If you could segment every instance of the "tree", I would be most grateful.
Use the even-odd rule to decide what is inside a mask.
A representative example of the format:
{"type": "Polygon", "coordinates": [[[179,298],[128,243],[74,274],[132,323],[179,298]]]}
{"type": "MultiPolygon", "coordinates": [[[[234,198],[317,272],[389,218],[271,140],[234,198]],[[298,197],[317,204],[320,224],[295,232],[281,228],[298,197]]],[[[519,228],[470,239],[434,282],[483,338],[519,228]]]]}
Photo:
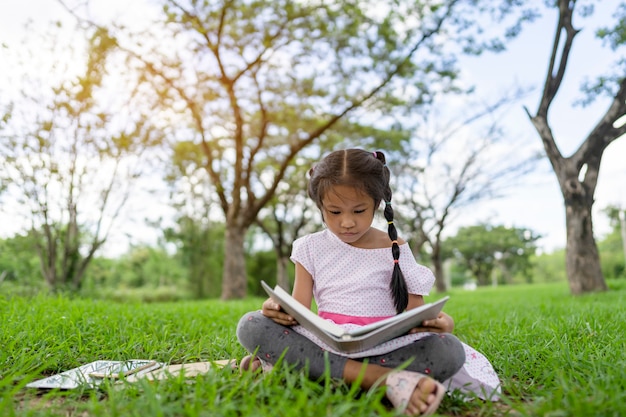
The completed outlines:
{"type": "Polygon", "coordinates": [[[540,237],[527,229],[481,224],[481,225],[460,228],[456,235],[445,240],[444,245],[446,251],[452,253],[460,263],[468,269],[480,285],[488,285],[494,277],[494,269],[500,269],[502,283],[510,282],[512,276],[516,273],[520,273],[528,277],[530,272],[530,257],[535,254],[536,248],[535,241],[540,237]]]}
{"type": "MultiPolygon", "coordinates": [[[[115,43],[105,30],[90,31],[83,52],[77,52],[70,46],[72,63],[84,56],[84,66],[81,73],[74,75],[72,69],[62,66],[67,54],[55,58],[60,60],[49,68],[60,68],[61,74],[49,84],[32,79],[25,65],[23,95],[13,103],[10,117],[5,118],[0,135],[0,155],[5,159],[0,169],[0,181],[4,186],[3,199],[18,203],[26,223],[40,261],[40,269],[45,281],[51,289],[79,290],[87,268],[97,250],[104,244],[113,225],[124,207],[148,147],[159,142],[159,136],[139,106],[133,106],[128,95],[116,88],[116,84],[107,83],[106,72],[115,43]],[[115,102],[116,106],[101,105],[108,100],[115,102]]],[[[52,50],[64,47],[59,41],[60,36],[53,33],[49,40],[52,50]]],[[[80,39],[75,35],[73,41],[80,39]]]]}
{"type": "Polygon", "coordinates": [[[174,220],[176,224],[164,230],[165,240],[176,245],[177,257],[188,270],[188,284],[194,296],[198,298],[211,297],[218,297],[221,291],[224,251],[223,239],[224,229],[223,223],[219,217],[219,209],[215,208],[216,204],[215,189],[203,166],[203,154],[201,148],[190,142],[180,142],[173,150],[173,163],[168,167],[167,180],[170,187],[170,201],[176,213],[174,220]]]}
{"type": "MultiPolygon", "coordinates": [[[[441,43],[445,37],[455,38],[456,30],[472,20],[453,14],[460,2],[452,1],[435,5],[412,2],[376,2],[376,11],[373,2],[305,3],[284,0],[269,2],[229,2],[219,6],[194,3],[188,7],[174,1],[166,2],[168,24],[175,29],[174,34],[188,40],[197,65],[168,65],[169,61],[190,63],[183,57],[147,63],[146,67],[161,90],[167,89],[172,100],[183,103],[195,126],[196,140],[202,145],[206,158],[205,166],[215,186],[226,222],[224,275],[222,295],[225,299],[242,297],[246,294],[243,242],[246,230],[254,223],[261,209],[269,202],[296,155],[314,143],[323,143],[334,136],[369,139],[376,124],[389,126],[394,111],[407,113],[432,99],[433,93],[446,91],[455,77],[454,60],[442,52],[441,43]]],[[[399,137],[393,129],[386,128],[391,139],[399,137]]]]}
{"type": "Polygon", "coordinates": [[[435,123],[443,118],[435,114],[423,113],[421,128],[416,130],[416,136],[412,141],[405,162],[392,167],[397,177],[397,191],[394,198],[398,203],[399,222],[416,257],[426,253],[429,257],[436,277],[436,287],[438,291],[445,291],[447,286],[444,274],[442,247],[446,228],[473,205],[486,200],[498,198],[534,167],[537,158],[532,151],[520,152],[523,147],[503,129],[500,121],[507,108],[527,93],[521,89],[515,89],[511,94],[504,94],[495,102],[488,105],[465,105],[459,116],[451,114],[450,105],[445,105],[450,120],[435,123]]]}
{"type": "MultiPolygon", "coordinates": [[[[592,207],[603,153],[609,144],[626,133],[626,125],[617,121],[626,114],[626,78],[623,71],[623,65],[617,65],[619,75],[601,78],[596,85],[588,89],[591,93],[608,92],[613,99],[606,112],[574,153],[568,157],[563,156],[557,145],[548,117],[550,109],[563,81],[575,36],[580,31],[574,28],[573,19],[577,1],[567,0],[558,0],[559,15],[546,78],[538,109],[534,115],[526,108],[528,116],[540,136],[547,156],[559,183],[565,206],[567,239],[566,248],[566,268],[571,293],[576,294],[607,289],[601,269],[598,251],[593,231],[592,207]]],[[[615,27],[598,32],[601,36],[610,41],[614,50],[625,42],[624,33],[623,18],[626,14],[626,8],[622,6],[621,11],[622,18],[615,27]]],[[[583,12],[589,11],[583,8],[583,12]]]]}
{"type": "MultiPolygon", "coordinates": [[[[245,259],[243,245],[247,229],[256,222],[259,212],[271,199],[296,155],[315,143],[320,145],[333,138],[362,138],[361,147],[367,147],[374,130],[386,130],[389,143],[405,136],[394,122],[395,114],[406,114],[431,100],[433,96],[451,90],[457,73],[454,56],[443,45],[451,45],[466,52],[476,52],[488,47],[500,50],[502,42],[481,39],[473,31],[477,14],[493,5],[488,2],[463,2],[452,0],[437,3],[406,1],[379,1],[297,2],[289,0],[266,2],[229,1],[225,3],[164,0],[165,27],[151,38],[145,33],[134,36],[118,29],[118,44],[135,62],[129,66],[142,66],[159,96],[158,108],[176,112],[186,127],[171,134],[175,143],[187,141],[199,145],[205,154],[202,164],[212,181],[226,223],[224,272],[222,299],[243,297],[246,293],[245,259]]],[[[493,10],[497,12],[509,12],[512,6],[493,10]]]]}
{"type": "Polygon", "coordinates": [[[297,166],[290,167],[291,172],[287,172],[282,183],[277,189],[274,196],[260,212],[257,220],[257,224],[272,243],[276,255],[277,267],[276,283],[288,292],[292,288],[288,273],[289,258],[291,253],[292,244],[295,239],[302,235],[304,231],[311,231],[311,226],[321,223],[321,219],[316,220],[317,208],[309,198],[306,191],[307,187],[307,171],[313,165],[308,161],[300,160],[297,166]]]}

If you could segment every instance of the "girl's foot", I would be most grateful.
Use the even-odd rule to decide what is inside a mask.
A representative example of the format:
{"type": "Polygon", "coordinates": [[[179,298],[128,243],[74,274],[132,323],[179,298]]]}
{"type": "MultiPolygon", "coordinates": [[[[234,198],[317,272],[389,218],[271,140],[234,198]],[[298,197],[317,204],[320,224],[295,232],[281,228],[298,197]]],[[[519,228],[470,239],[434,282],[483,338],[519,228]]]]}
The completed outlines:
{"type": "Polygon", "coordinates": [[[253,372],[257,370],[261,365],[260,360],[257,356],[248,355],[243,358],[242,359],[239,366],[241,372],[245,372],[249,371],[253,372]]]}
{"type": "Polygon", "coordinates": [[[386,395],[396,409],[403,412],[408,415],[419,415],[423,416],[433,414],[437,409],[444,395],[445,389],[442,384],[431,378],[415,372],[403,371],[391,372],[387,377],[385,383],[387,387],[386,395]]]}
{"type": "Polygon", "coordinates": [[[241,372],[248,372],[246,371],[254,372],[261,368],[265,372],[270,371],[273,367],[273,365],[269,363],[261,361],[261,359],[256,356],[248,355],[241,360],[239,367],[241,372]]]}

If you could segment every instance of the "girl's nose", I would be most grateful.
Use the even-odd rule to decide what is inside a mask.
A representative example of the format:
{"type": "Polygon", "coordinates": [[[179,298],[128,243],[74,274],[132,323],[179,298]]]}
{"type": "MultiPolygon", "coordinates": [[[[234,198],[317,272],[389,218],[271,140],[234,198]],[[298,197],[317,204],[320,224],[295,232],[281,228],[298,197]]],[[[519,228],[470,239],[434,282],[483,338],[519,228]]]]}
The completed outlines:
{"type": "Polygon", "coordinates": [[[351,228],[355,226],[355,223],[352,217],[350,216],[344,216],[342,219],[341,226],[344,228],[351,228]]]}

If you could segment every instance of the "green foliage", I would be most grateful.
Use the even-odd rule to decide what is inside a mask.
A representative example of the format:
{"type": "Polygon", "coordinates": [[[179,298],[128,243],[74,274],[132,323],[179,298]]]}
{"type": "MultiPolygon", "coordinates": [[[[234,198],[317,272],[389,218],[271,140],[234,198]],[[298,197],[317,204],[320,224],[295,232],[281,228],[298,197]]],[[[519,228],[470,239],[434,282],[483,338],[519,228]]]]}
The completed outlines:
{"type": "Polygon", "coordinates": [[[40,262],[34,251],[34,245],[31,238],[27,235],[18,235],[7,239],[0,239],[0,284],[8,282],[25,286],[36,286],[43,283],[41,277],[40,262]]]}
{"type": "Polygon", "coordinates": [[[549,253],[544,253],[531,257],[531,261],[533,266],[533,283],[567,282],[567,278],[565,268],[565,249],[560,249],[549,253]]]}
{"type": "Polygon", "coordinates": [[[607,26],[598,30],[596,33],[598,37],[606,41],[613,50],[616,50],[621,47],[626,43],[626,4],[622,3],[618,6],[614,16],[616,18],[615,25],[612,27],[607,26]]]}
{"type": "Polygon", "coordinates": [[[176,248],[176,258],[180,264],[187,272],[187,288],[196,298],[215,297],[220,296],[224,253],[224,225],[202,219],[197,219],[187,216],[182,216],[178,218],[176,227],[166,229],[164,233],[166,241],[174,244],[176,248]]]}
{"type": "MultiPolygon", "coordinates": [[[[598,241],[598,246],[603,274],[607,279],[622,278],[626,278],[626,241],[626,210],[616,206],[608,206],[603,211],[608,217],[613,230],[607,235],[598,241]]],[[[626,4],[623,9],[626,11],[626,4]]]]}
{"type": "Polygon", "coordinates": [[[614,230],[614,231],[598,242],[598,248],[600,255],[601,264],[602,268],[602,272],[606,279],[626,278],[626,269],[625,265],[626,261],[626,254],[624,251],[624,245],[618,226],[614,230]]]}
{"type": "Polygon", "coordinates": [[[474,284],[474,280],[471,275],[468,269],[459,263],[457,262],[448,262],[449,267],[447,273],[449,274],[449,278],[451,287],[458,287],[463,286],[466,284],[474,284]]]}
{"type": "Polygon", "coordinates": [[[487,285],[495,279],[502,283],[510,283],[515,274],[521,274],[529,283],[532,279],[530,258],[536,251],[535,241],[540,237],[527,229],[481,224],[476,226],[471,226],[460,228],[456,235],[445,240],[443,246],[448,254],[452,254],[463,266],[469,270],[479,285],[487,285]],[[497,271],[497,277],[492,276],[497,271]]]}
{"type": "Polygon", "coordinates": [[[99,259],[98,266],[101,272],[106,265],[115,269],[105,277],[97,278],[98,271],[94,269],[94,281],[98,281],[107,286],[137,288],[144,287],[153,288],[184,285],[185,271],[181,264],[175,261],[174,257],[168,254],[162,247],[139,246],[131,248],[129,252],[118,259],[112,264],[111,260],[99,259]]]}
{"type": "Polygon", "coordinates": [[[258,251],[253,253],[249,253],[247,257],[246,262],[248,281],[248,287],[250,295],[262,297],[267,295],[260,285],[260,281],[263,280],[272,286],[276,284],[277,270],[276,252],[272,250],[268,251],[258,251]]]}

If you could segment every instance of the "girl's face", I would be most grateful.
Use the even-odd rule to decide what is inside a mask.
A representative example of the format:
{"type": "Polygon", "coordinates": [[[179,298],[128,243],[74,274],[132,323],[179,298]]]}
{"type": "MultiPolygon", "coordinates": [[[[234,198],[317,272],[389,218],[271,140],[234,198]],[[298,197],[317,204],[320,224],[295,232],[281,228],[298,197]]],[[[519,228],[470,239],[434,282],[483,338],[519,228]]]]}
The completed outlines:
{"type": "Polygon", "coordinates": [[[374,204],[374,200],[366,194],[352,187],[346,186],[334,186],[327,193],[322,200],[322,211],[324,220],[329,230],[344,242],[350,244],[355,244],[360,241],[370,229],[373,221],[375,209],[374,204]]]}

